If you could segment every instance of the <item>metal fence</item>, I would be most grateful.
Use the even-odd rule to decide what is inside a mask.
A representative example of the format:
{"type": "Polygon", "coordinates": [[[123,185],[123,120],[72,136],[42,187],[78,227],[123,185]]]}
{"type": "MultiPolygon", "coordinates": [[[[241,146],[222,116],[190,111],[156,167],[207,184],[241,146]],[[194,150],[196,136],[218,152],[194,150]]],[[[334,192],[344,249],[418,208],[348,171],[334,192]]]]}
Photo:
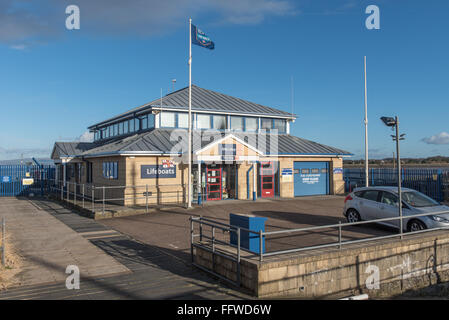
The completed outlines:
{"type": "Polygon", "coordinates": [[[94,212],[119,211],[127,208],[138,209],[144,209],[148,213],[150,208],[168,205],[184,205],[186,201],[187,186],[182,184],[158,185],[138,185],[116,186],[98,186],[91,184],[82,184],[70,182],[66,182],[53,180],[51,184],[50,191],[61,200],[69,202],[82,208],[94,212]]]}
{"type": "Polygon", "coordinates": [[[41,194],[42,195],[50,189],[50,182],[55,176],[55,167],[50,165],[0,165],[0,196],[15,196],[28,195],[31,193],[41,194]],[[24,184],[24,179],[32,179],[32,184],[24,184]]]}
{"type": "MultiPolygon", "coordinates": [[[[425,194],[434,199],[441,202],[442,201],[449,200],[449,169],[432,169],[410,168],[403,168],[401,171],[401,179],[402,187],[414,189],[425,194]]],[[[369,170],[369,185],[374,186],[397,186],[398,178],[397,169],[387,168],[373,168],[369,170]]],[[[365,186],[365,168],[344,168],[343,178],[345,182],[345,192],[351,192],[354,188],[365,186]]]]}
{"type": "MultiPolygon", "coordinates": [[[[202,217],[190,217],[191,251],[192,263],[197,267],[203,270],[211,273],[218,277],[223,278],[223,276],[194,262],[194,248],[200,248],[211,253],[228,258],[237,263],[237,281],[226,280],[234,283],[235,285],[240,286],[240,267],[241,255],[242,251],[250,253],[247,258],[256,258],[261,262],[267,257],[285,254],[290,254],[318,249],[331,248],[336,248],[341,249],[346,245],[373,241],[394,238],[403,238],[404,234],[402,229],[397,233],[389,235],[370,237],[352,240],[344,240],[343,232],[345,228],[350,227],[397,220],[409,220],[415,218],[425,216],[429,216],[429,213],[410,215],[402,217],[385,218],[373,220],[348,223],[341,223],[328,225],[308,227],[267,232],[250,230],[245,228],[223,223],[218,221],[202,217]],[[301,233],[325,229],[335,229],[337,232],[337,241],[317,245],[292,248],[287,250],[275,250],[268,252],[264,252],[264,242],[273,236],[282,236],[285,243],[289,241],[286,238],[296,236],[301,233]],[[253,252],[241,246],[241,232],[246,232],[257,237],[259,241],[259,248],[258,253],[253,252]],[[231,234],[236,233],[238,241],[237,245],[231,244],[231,234]],[[225,231],[221,237],[217,237],[217,230],[225,231]],[[224,246],[218,250],[216,245],[224,246]]],[[[449,230],[449,227],[438,227],[440,228],[425,229],[417,231],[407,232],[405,235],[410,235],[439,230],[449,230]]],[[[432,212],[432,215],[448,213],[448,211],[432,212]]]]}

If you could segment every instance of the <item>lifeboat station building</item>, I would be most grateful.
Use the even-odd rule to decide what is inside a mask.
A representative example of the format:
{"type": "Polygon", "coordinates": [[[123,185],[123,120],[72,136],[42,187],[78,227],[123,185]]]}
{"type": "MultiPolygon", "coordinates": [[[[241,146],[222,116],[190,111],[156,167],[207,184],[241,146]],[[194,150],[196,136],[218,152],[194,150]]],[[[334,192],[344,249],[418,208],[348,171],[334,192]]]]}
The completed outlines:
{"type": "MultiPolygon", "coordinates": [[[[288,198],[315,195],[340,194],[344,193],[343,168],[342,157],[351,156],[349,152],[291,135],[290,130],[297,116],[286,112],[192,85],[192,172],[191,177],[192,189],[191,196],[193,202],[211,201],[229,199],[255,200],[259,198],[288,198]]],[[[51,156],[57,166],[57,180],[64,184],[91,185],[95,187],[107,187],[115,193],[107,197],[111,199],[121,199],[125,205],[143,204],[149,200],[140,195],[151,195],[150,203],[165,203],[186,201],[188,194],[188,104],[189,88],[185,87],[149,103],[93,125],[88,128],[94,135],[94,142],[55,142],[51,156]]]]}

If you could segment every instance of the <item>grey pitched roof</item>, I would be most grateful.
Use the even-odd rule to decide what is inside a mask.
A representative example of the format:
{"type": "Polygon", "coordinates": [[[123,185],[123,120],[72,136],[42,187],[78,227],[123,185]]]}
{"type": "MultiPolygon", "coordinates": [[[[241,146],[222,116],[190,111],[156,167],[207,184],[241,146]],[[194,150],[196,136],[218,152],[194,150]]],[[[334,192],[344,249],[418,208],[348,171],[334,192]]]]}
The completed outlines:
{"type": "MultiPolygon", "coordinates": [[[[328,146],[287,134],[269,134],[265,135],[252,133],[238,132],[222,132],[218,131],[212,134],[208,131],[193,131],[193,150],[194,152],[205,147],[209,144],[231,134],[265,154],[270,155],[327,155],[331,156],[346,155],[352,155],[348,151],[328,146]]],[[[84,146],[88,149],[79,149],[78,156],[97,156],[111,154],[137,153],[156,154],[178,154],[187,149],[187,130],[161,129],[153,129],[153,130],[107,141],[100,145],[94,143],[84,146]]]]}
{"type": "MultiPolygon", "coordinates": [[[[266,116],[296,118],[296,116],[290,113],[248,101],[217,92],[192,85],[192,111],[219,112],[252,115],[264,115],[266,116]]],[[[188,110],[188,100],[189,88],[186,87],[172,93],[168,94],[162,98],[162,104],[160,98],[152,101],[142,106],[133,109],[114,117],[96,124],[89,128],[119,119],[119,118],[151,108],[160,108],[161,104],[163,109],[175,109],[188,110]]]]}
{"type": "Polygon", "coordinates": [[[51,157],[51,159],[57,159],[63,157],[79,155],[88,150],[92,148],[96,145],[96,143],[90,142],[55,142],[52,152],[51,157]]]}

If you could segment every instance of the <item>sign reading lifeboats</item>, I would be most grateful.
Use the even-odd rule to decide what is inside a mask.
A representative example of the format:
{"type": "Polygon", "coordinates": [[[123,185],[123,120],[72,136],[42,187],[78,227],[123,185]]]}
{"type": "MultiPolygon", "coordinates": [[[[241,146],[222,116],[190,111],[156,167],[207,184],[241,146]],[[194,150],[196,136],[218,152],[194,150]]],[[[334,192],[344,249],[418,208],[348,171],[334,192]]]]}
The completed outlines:
{"type": "Polygon", "coordinates": [[[176,165],[170,160],[163,160],[161,165],[142,165],[141,168],[141,177],[142,179],[151,178],[176,178],[176,165]]]}

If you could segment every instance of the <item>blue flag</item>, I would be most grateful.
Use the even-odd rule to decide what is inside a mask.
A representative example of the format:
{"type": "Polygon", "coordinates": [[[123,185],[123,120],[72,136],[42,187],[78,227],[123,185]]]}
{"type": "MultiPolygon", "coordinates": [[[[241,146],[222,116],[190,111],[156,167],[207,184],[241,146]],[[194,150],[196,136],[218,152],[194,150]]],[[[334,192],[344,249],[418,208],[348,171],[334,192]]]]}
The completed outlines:
{"type": "Polygon", "coordinates": [[[192,24],[191,32],[192,40],[192,44],[194,44],[213,50],[214,48],[214,42],[203,32],[195,26],[192,24]]]}

